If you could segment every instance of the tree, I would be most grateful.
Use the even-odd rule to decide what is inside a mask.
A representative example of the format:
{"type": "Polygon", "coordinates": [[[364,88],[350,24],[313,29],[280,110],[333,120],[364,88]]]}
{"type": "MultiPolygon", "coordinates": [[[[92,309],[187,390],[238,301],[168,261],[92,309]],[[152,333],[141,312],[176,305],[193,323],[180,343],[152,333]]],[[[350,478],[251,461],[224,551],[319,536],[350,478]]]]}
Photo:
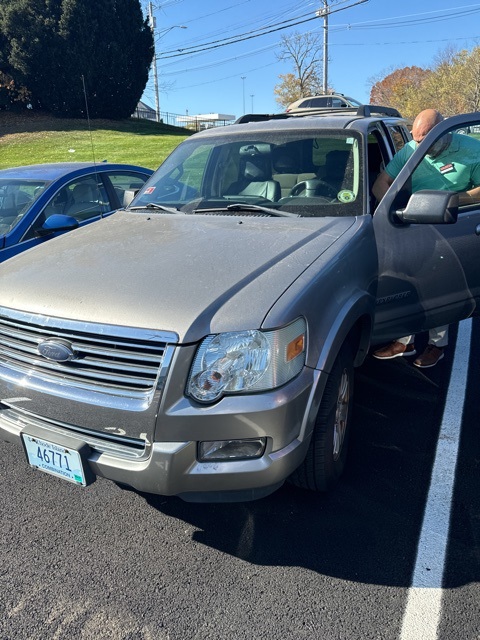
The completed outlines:
{"type": "Polygon", "coordinates": [[[12,77],[0,70],[0,110],[5,110],[10,109],[13,107],[18,107],[23,104],[27,104],[29,101],[30,95],[28,91],[25,87],[16,85],[16,84],[12,77]]]}
{"type": "Polygon", "coordinates": [[[372,82],[370,102],[396,107],[404,116],[414,118],[418,112],[426,108],[436,108],[446,117],[461,113],[480,110],[480,46],[470,51],[466,50],[458,51],[449,46],[436,55],[431,68],[407,67],[391,71],[384,77],[372,82]]]}
{"type": "Polygon", "coordinates": [[[281,51],[277,56],[278,60],[292,62],[295,72],[280,75],[281,82],[275,86],[274,92],[276,96],[276,101],[283,107],[302,97],[322,93],[322,81],[318,70],[322,60],[322,44],[320,36],[312,33],[302,34],[297,32],[291,35],[283,36],[281,40],[281,51]]]}
{"type": "Polygon", "coordinates": [[[428,105],[422,106],[422,94],[421,89],[427,79],[431,74],[430,70],[415,66],[393,70],[382,79],[377,80],[372,86],[370,94],[370,102],[373,104],[395,107],[405,116],[413,118],[417,113],[428,105]]]}
{"type": "Polygon", "coordinates": [[[146,86],[149,68],[153,58],[153,38],[151,30],[141,11],[139,0],[2,0],[0,11],[0,31],[9,44],[6,73],[29,90],[32,105],[59,115],[72,116],[84,116],[87,102],[90,117],[123,118],[132,114],[146,86]]]}
{"type": "Polygon", "coordinates": [[[454,92],[462,97],[461,104],[458,105],[456,113],[467,112],[474,112],[480,110],[480,47],[476,47],[471,51],[464,50],[459,52],[452,61],[452,71],[451,75],[454,82],[454,92]]]}

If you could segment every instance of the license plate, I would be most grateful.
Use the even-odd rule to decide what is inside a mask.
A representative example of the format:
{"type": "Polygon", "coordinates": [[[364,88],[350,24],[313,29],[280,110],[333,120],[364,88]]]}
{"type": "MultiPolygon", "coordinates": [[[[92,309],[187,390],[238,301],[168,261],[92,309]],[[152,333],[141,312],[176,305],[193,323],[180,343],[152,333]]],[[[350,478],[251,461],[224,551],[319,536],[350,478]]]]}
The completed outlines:
{"type": "Polygon", "coordinates": [[[28,461],[32,466],[45,472],[69,481],[79,485],[86,486],[86,480],[81,455],[77,450],[44,440],[37,437],[26,434],[22,434],[28,461]]]}

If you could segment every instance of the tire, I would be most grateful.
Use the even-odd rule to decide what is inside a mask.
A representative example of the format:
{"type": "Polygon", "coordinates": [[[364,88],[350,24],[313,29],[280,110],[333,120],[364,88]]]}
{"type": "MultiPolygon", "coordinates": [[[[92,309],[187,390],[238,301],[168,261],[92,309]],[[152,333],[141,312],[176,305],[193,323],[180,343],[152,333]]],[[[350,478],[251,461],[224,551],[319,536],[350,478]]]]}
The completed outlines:
{"type": "Polygon", "coordinates": [[[353,402],[354,373],[352,352],[350,346],[346,342],[337,356],[326,384],[323,396],[316,419],[311,441],[305,458],[303,462],[292,475],[290,479],[293,484],[301,488],[317,491],[328,491],[336,484],[343,472],[346,460],[353,402]]]}

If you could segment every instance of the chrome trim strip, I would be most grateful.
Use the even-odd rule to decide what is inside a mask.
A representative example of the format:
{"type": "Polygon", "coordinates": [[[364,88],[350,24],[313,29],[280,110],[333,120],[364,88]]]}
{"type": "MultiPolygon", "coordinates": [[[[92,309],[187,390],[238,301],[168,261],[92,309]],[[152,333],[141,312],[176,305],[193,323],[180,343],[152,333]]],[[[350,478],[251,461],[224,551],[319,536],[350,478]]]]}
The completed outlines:
{"type": "MultiPolygon", "coordinates": [[[[21,431],[31,426],[41,427],[45,432],[45,438],[48,439],[48,433],[54,434],[50,438],[55,441],[55,434],[74,437],[88,444],[92,449],[100,454],[105,453],[118,457],[138,460],[148,458],[148,448],[145,441],[124,437],[120,438],[104,433],[100,439],[97,433],[93,433],[88,430],[40,418],[21,410],[9,407],[0,411],[1,421],[9,425],[9,431],[19,436],[21,431]]],[[[8,406],[3,403],[1,406],[8,406]]]]}
{"type": "Polygon", "coordinates": [[[156,382],[147,390],[136,391],[130,388],[117,388],[109,386],[102,386],[86,383],[75,378],[69,379],[64,375],[60,381],[58,377],[50,376],[44,371],[38,371],[31,369],[27,372],[9,365],[5,366],[0,361],[0,377],[8,382],[24,388],[66,399],[73,399],[90,405],[94,404],[109,408],[118,408],[129,411],[142,411],[148,408],[155,394],[162,391],[175,348],[169,346],[165,351],[165,355],[158,371],[156,382]]]}
{"type": "Polygon", "coordinates": [[[108,337],[133,339],[174,344],[178,343],[179,338],[176,333],[168,331],[163,331],[96,323],[92,323],[47,316],[40,314],[34,314],[20,311],[0,306],[0,316],[4,316],[15,319],[23,323],[32,324],[44,325],[46,330],[65,329],[68,331],[83,332],[90,334],[104,335],[108,337]]]}

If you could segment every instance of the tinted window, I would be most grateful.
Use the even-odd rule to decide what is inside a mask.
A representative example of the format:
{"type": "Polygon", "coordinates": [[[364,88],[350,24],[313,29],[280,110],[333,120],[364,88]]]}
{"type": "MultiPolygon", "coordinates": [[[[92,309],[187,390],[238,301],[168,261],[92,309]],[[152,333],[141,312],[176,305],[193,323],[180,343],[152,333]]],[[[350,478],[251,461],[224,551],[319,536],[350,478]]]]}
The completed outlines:
{"type": "Polygon", "coordinates": [[[332,99],[329,97],[317,97],[312,99],[311,99],[309,104],[304,106],[315,107],[328,107],[332,105],[332,99]]]}

